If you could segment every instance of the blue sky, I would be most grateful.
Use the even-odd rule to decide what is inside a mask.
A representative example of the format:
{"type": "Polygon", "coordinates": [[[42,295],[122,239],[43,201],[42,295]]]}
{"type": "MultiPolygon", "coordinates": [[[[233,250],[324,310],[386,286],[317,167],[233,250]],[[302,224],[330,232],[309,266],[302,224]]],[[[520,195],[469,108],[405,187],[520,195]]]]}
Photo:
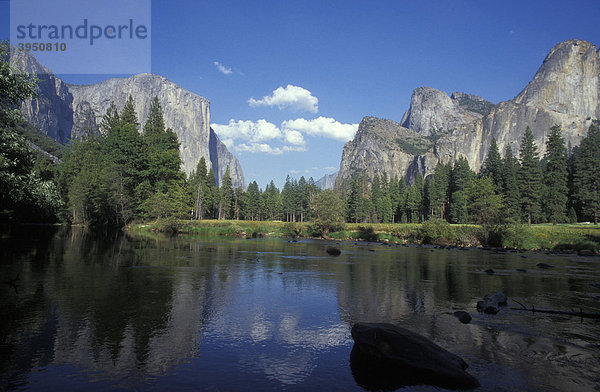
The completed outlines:
{"type": "MultiPolygon", "coordinates": [[[[399,121],[409,104],[412,90],[420,86],[430,86],[447,92],[462,91],[479,95],[493,102],[512,99],[531,79],[551,48],[559,42],[577,37],[600,45],[600,31],[597,20],[600,10],[600,1],[306,1],[152,1],[152,71],[211,101],[211,123],[241,162],[247,182],[256,180],[262,188],[272,178],[280,187],[287,175],[317,178],[337,170],[345,140],[364,116],[375,116],[399,121]]],[[[8,37],[8,1],[0,1],[0,36],[8,37]]],[[[88,83],[103,80],[106,76],[62,75],[68,83],[88,83]]]]}

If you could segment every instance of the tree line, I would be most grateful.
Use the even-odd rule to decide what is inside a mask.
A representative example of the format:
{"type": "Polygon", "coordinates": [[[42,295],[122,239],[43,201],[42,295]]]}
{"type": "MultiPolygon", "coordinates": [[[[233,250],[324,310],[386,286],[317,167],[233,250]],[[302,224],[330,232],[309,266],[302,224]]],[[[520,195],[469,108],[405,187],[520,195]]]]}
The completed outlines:
{"type": "Polygon", "coordinates": [[[425,178],[418,173],[410,186],[405,178],[389,177],[385,172],[370,179],[359,172],[335,192],[319,190],[312,178],[288,178],[280,191],[272,181],[262,190],[254,180],[245,190],[233,187],[228,168],[219,186],[213,171],[202,157],[189,177],[181,169],[178,138],[173,131],[165,127],[162,108],[157,98],[153,98],[145,125],[139,124],[132,96],[120,110],[112,103],[102,118],[99,133],[89,132],[73,142],[58,165],[52,165],[41,153],[34,151],[26,139],[16,131],[25,123],[16,108],[35,92],[35,80],[12,70],[6,61],[0,61],[0,220],[55,220],[104,226],[122,226],[134,221],[168,218],[202,219],[282,220],[287,222],[324,221],[367,223],[423,222],[430,219],[442,219],[452,223],[479,223],[489,228],[501,220],[527,223],[593,221],[597,224],[600,208],[600,135],[597,121],[593,123],[581,145],[568,152],[559,126],[552,127],[546,142],[546,154],[541,158],[529,127],[525,131],[517,158],[508,146],[502,157],[493,138],[479,175],[473,171],[463,156],[452,163],[438,164],[433,173],[425,178]]]}
{"type": "Polygon", "coordinates": [[[478,174],[473,171],[464,157],[459,157],[454,163],[438,164],[433,174],[424,179],[419,173],[410,187],[403,178],[388,178],[385,173],[373,177],[370,187],[367,177],[359,175],[353,177],[345,191],[347,222],[421,222],[433,218],[444,219],[451,223],[480,223],[482,209],[491,208],[502,215],[503,220],[526,223],[562,223],[582,221],[592,221],[597,224],[600,210],[600,134],[598,130],[598,122],[594,122],[580,145],[572,150],[569,156],[559,125],[551,127],[546,143],[546,153],[541,159],[531,131],[528,126],[521,141],[519,156],[515,156],[508,145],[501,157],[495,138],[491,140],[489,151],[478,174]]]}

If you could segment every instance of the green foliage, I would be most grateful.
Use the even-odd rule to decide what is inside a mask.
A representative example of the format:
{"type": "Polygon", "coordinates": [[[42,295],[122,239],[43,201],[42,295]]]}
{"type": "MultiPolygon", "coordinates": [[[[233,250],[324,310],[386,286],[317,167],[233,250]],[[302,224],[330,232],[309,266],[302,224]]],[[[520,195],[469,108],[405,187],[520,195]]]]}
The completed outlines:
{"type": "Polygon", "coordinates": [[[343,230],[345,225],[344,218],[344,204],[337,194],[337,193],[332,190],[324,190],[315,195],[311,202],[311,206],[315,218],[312,223],[312,229],[314,233],[326,237],[329,231],[338,231],[343,230]]]}
{"type": "Polygon", "coordinates": [[[14,124],[20,122],[22,118],[21,112],[18,108],[24,100],[36,95],[37,79],[22,70],[18,70],[9,63],[10,45],[6,42],[0,42],[0,127],[14,126],[14,124]]]}
{"type": "Polygon", "coordinates": [[[465,193],[474,175],[469,166],[468,162],[465,157],[460,156],[455,163],[450,175],[450,182],[449,186],[450,198],[450,203],[448,211],[448,216],[451,223],[467,223],[467,201],[465,193]]]}
{"type": "Polygon", "coordinates": [[[424,222],[421,226],[419,232],[419,236],[423,243],[429,244],[433,244],[438,243],[444,240],[448,241],[450,239],[455,236],[452,231],[451,226],[446,220],[437,218],[433,218],[424,222]]]}
{"type": "Polygon", "coordinates": [[[518,179],[519,175],[520,165],[517,159],[512,153],[512,151],[509,146],[506,146],[504,157],[502,163],[502,189],[505,197],[506,217],[517,221],[521,221],[521,202],[518,179]]]}
{"type": "Polygon", "coordinates": [[[363,239],[361,240],[369,241],[373,242],[378,240],[378,236],[375,232],[373,226],[359,226],[358,229],[358,238],[363,239]]]}
{"type": "Polygon", "coordinates": [[[502,159],[499,152],[495,138],[492,138],[487,156],[482,166],[481,173],[482,175],[491,177],[495,186],[499,188],[502,184],[502,159]]]}
{"type": "Polygon", "coordinates": [[[466,94],[461,96],[458,98],[452,97],[453,99],[457,99],[460,107],[468,111],[480,114],[484,116],[490,113],[495,106],[493,103],[482,99],[473,99],[466,94]]]}
{"type": "Polygon", "coordinates": [[[428,151],[433,147],[434,143],[430,139],[424,138],[396,138],[395,141],[396,143],[402,151],[410,155],[422,155],[428,151]]]}
{"type": "Polygon", "coordinates": [[[587,136],[583,139],[579,148],[575,153],[573,159],[573,194],[575,201],[581,209],[582,215],[591,220],[597,225],[600,214],[600,132],[596,124],[589,127],[587,136]]]}
{"type": "Polygon", "coordinates": [[[549,221],[554,224],[559,223],[563,223],[567,220],[566,211],[568,196],[568,177],[567,152],[563,138],[562,138],[560,126],[556,125],[552,127],[546,144],[545,167],[543,175],[545,188],[545,193],[543,201],[543,207],[549,221]]]}
{"type": "Polygon", "coordinates": [[[468,210],[470,221],[481,225],[483,232],[483,244],[487,245],[490,244],[490,235],[498,230],[500,226],[505,221],[503,196],[496,193],[496,189],[491,176],[489,177],[485,176],[480,178],[474,178],[466,191],[468,210]]]}
{"type": "Polygon", "coordinates": [[[25,138],[18,133],[19,130],[24,131],[29,129],[23,123],[21,113],[15,108],[20,106],[22,101],[34,95],[36,86],[36,80],[12,68],[7,61],[9,46],[5,43],[0,43],[0,220],[37,221],[56,221],[58,212],[62,206],[62,202],[54,183],[47,178],[40,177],[40,166],[36,162],[35,154],[25,138]]]}
{"type": "Polygon", "coordinates": [[[528,126],[521,141],[520,158],[521,165],[518,179],[520,196],[522,212],[528,224],[539,220],[541,209],[541,198],[542,176],[537,147],[533,139],[533,134],[528,126]]]}

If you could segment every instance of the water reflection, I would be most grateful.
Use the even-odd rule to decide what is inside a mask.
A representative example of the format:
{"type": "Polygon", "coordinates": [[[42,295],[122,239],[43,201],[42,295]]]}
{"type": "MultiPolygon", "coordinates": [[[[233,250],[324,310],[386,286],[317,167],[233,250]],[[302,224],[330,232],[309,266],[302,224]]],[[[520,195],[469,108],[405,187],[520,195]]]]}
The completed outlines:
{"type": "Polygon", "coordinates": [[[58,387],[101,390],[113,386],[138,389],[233,389],[240,390],[319,389],[360,390],[348,367],[352,342],[349,329],[357,321],[394,322],[422,334],[471,363],[470,372],[480,379],[483,390],[545,390],[594,389],[600,382],[597,375],[586,370],[600,367],[597,342],[600,327],[597,321],[535,315],[506,309],[496,316],[475,314],[476,299],[499,290],[539,308],[581,308],[600,312],[591,283],[600,281],[599,262],[581,258],[552,258],[553,271],[534,269],[543,256],[524,259],[518,255],[366,245],[342,244],[343,255],[333,258],[326,255],[324,243],[310,241],[291,243],[279,239],[216,241],[180,238],[132,238],[121,233],[93,234],[73,228],[6,228],[0,242],[0,280],[8,281],[18,277],[18,290],[9,284],[0,284],[0,390],[24,388],[37,389],[59,376],[69,376],[58,387]],[[451,314],[456,310],[467,310],[475,317],[470,325],[461,325],[451,314]],[[490,267],[497,271],[493,277],[483,272],[490,267]],[[526,266],[528,273],[515,272],[526,266]]]}

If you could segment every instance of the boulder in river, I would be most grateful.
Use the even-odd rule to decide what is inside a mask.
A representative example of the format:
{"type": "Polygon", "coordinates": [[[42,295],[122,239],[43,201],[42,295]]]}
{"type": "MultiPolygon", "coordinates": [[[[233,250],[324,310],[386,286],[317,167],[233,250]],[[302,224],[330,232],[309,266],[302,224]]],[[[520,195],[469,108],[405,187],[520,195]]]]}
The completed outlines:
{"type": "Polygon", "coordinates": [[[464,311],[455,311],[453,314],[461,323],[466,324],[470,323],[470,322],[472,319],[472,317],[468,312],[464,311]]]}
{"type": "Polygon", "coordinates": [[[407,329],[389,323],[357,323],[352,328],[351,333],[355,343],[351,355],[350,362],[353,375],[358,384],[369,390],[396,389],[411,385],[426,384],[449,389],[468,389],[475,388],[480,385],[477,379],[465,371],[468,366],[464,360],[456,355],[442,348],[428,339],[407,329]]]}
{"type": "Polygon", "coordinates": [[[484,296],[483,300],[478,301],[476,307],[479,312],[483,312],[487,314],[496,314],[500,311],[500,306],[507,304],[507,297],[503,292],[498,292],[492,295],[488,294],[484,296]]]}
{"type": "Polygon", "coordinates": [[[341,254],[341,250],[339,248],[335,247],[328,247],[326,250],[327,253],[332,256],[338,256],[341,254]]]}

